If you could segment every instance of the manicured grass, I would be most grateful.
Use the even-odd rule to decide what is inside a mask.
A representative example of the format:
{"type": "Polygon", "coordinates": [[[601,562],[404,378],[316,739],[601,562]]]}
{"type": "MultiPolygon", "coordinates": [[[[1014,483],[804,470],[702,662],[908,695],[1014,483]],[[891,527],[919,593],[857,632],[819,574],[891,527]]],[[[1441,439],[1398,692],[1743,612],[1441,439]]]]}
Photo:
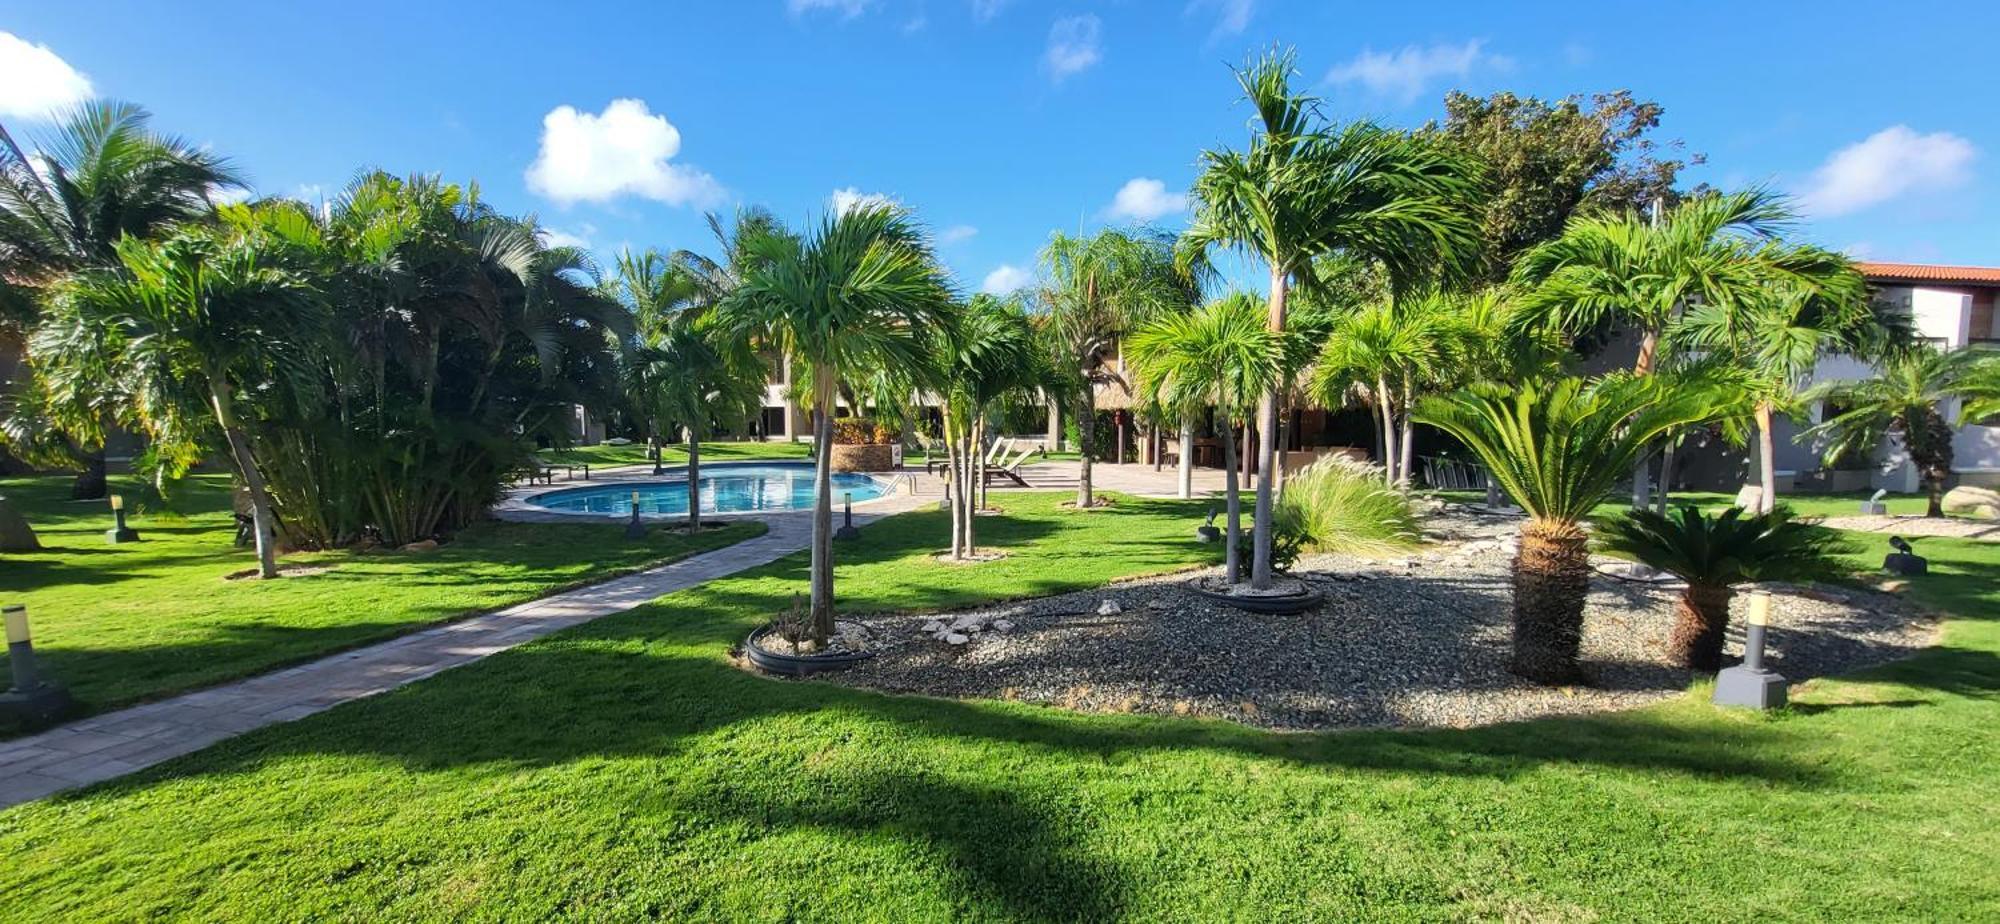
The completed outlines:
{"type": "MultiPolygon", "coordinates": [[[[752,676],[727,664],[726,649],[806,586],[803,555],[669,597],[369,700],[243,737],[137,776],[0,814],[0,915],[24,919],[380,920],[703,919],[828,920],[1211,919],[1820,920],[1973,920],[2000,911],[2000,805],[1990,795],[1999,784],[2000,547],[1927,539],[1938,572],[1912,592],[1959,611],[1940,649],[1870,675],[1809,684],[1791,710],[1768,716],[1714,710],[1700,695],[1633,712],[1458,731],[1274,734],[1207,720],[1078,715],[1024,704],[902,697],[752,676]]],[[[1186,537],[1205,504],[1124,500],[1106,512],[1058,513],[1059,496],[1003,495],[1007,516],[981,519],[985,540],[1014,554],[997,564],[950,567],[928,557],[945,542],[943,513],[908,514],[839,547],[838,593],[848,610],[925,607],[1063,590],[1207,559],[1186,537]]]]}
{"type": "Polygon", "coordinates": [[[144,541],[112,546],[104,538],[110,515],[103,502],[69,502],[67,478],[8,479],[0,486],[37,528],[44,552],[0,556],[0,602],[27,604],[44,666],[92,711],[214,683],[410,631],[425,625],[526,600],[563,588],[761,534],[762,524],[739,524],[692,539],[660,533],[645,545],[627,544],[618,525],[479,523],[434,552],[304,553],[286,556],[281,563],[323,566],[331,571],[270,581],[224,580],[226,574],[256,567],[253,552],[235,548],[224,477],[200,476],[175,491],[170,504],[129,481],[113,485],[139,510],[129,521],[144,541]]]}
{"type": "MultiPolygon", "coordinates": [[[[809,461],[808,444],[774,439],[770,441],[719,441],[702,443],[702,461],[778,460],[809,461]]],[[[620,446],[601,444],[544,452],[543,457],[553,462],[589,463],[594,466],[613,466],[649,464],[643,442],[620,446]]],[[[670,465],[685,464],[687,455],[685,445],[676,444],[667,446],[665,462],[670,465]]]]}

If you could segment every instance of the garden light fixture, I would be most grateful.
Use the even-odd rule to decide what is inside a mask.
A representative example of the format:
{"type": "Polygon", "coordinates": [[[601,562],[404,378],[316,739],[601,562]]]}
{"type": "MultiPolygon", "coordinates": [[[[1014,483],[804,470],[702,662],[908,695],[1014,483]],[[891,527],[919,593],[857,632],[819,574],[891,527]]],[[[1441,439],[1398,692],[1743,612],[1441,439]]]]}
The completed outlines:
{"type": "Polygon", "coordinates": [[[1786,681],[1781,675],[1765,669],[1763,660],[1772,597],[1766,590],[1751,591],[1744,660],[1740,665],[1723,670],[1718,674],[1713,700],[1716,705],[1771,709],[1786,704],[1786,681]]]}
{"type": "Polygon", "coordinates": [[[114,527],[106,531],[106,539],[113,544],[138,541],[140,537],[136,530],[127,526],[123,495],[114,494],[109,497],[110,506],[114,516],[114,527]]]}

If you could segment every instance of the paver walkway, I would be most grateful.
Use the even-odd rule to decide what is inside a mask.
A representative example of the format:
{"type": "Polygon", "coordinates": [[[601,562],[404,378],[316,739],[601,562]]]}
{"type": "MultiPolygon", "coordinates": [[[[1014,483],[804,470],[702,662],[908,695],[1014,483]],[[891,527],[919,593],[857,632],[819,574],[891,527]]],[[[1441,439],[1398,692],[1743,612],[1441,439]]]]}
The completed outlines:
{"type": "MultiPolygon", "coordinates": [[[[777,559],[809,546],[811,529],[809,512],[767,516],[768,531],[762,536],[641,572],[410,634],[392,640],[245,680],[88,718],[0,745],[0,808],[130,773],[261,727],[301,718],[346,702],[383,692],[590,620],[631,609],[652,599],[777,559]]],[[[936,503],[936,498],[903,494],[872,504],[866,514],[855,514],[858,523],[936,503]]]]}

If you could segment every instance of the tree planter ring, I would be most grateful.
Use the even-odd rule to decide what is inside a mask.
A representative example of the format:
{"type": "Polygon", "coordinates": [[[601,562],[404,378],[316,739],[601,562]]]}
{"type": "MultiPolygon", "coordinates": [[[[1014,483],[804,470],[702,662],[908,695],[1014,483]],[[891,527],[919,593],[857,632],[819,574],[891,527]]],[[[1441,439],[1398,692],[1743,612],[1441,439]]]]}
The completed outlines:
{"type": "Polygon", "coordinates": [[[1195,592],[1211,602],[1248,612],[1276,615],[1296,615],[1310,610],[1320,605],[1324,599],[1322,594],[1315,589],[1307,588],[1295,594],[1254,595],[1219,592],[1196,586],[1195,592]]]}
{"type": "Polygon", "coordinates": [[[768,673],[792,676],[802,676],[845,669],[873,657],[875,652],[853,652],[818,655],[790,655],[764,650],[758,645],[759,640],[771,631],[766,627],[753,631],[748,637],[744,645],[745,656],[754,666],[768,673]]]}

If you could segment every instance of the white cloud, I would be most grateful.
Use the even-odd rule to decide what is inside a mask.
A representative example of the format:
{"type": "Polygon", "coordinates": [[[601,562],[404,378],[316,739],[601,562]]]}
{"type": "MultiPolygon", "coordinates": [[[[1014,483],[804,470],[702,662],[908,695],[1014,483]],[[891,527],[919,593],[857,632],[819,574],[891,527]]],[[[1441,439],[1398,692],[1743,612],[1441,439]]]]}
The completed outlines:
{"type": "Polygon", "coordinates": [[[788,10],[794,17],[824,10],[839,13],[841,19],[852,19],[862,14],[873,4],[873,0],[788,0],[788,10]]]}
{"type": "Polygon", "coordinates": [[[1033,275],[1027,271],[1004,263],[986,275],[979,290],[986,294],[1005,295],[1026,287],[1033,281],[1033,275]]]}
{"type": "Polygon", "coordinates": [[[584,224],[574,233],[551,227],[542,227],[538,229],[545,246],[553,248],[560,247],[568,247],[588,250],[592,246],[590,238],[597,230],[594,225],[584,224]]]}
{"type": "Polygon", "coordinates": [[[1412,103],[1426,91],[1433,80],[1442,77],[1465,79],[1477,69],[1505,72],[1514,66],[1511,57],[1485,52],[1483,40],[1474,39],[1460,45],[1438,44],[1426,47],[1408,46],[1391,53],[1378,52],[1366,48],[1353,60],[1332,69],[1326,78],[1329,82],[1342,85],[1358,83],[1373,94],[1391,99],[1402,105],[1412,103]]]}
{"type": "Polygon", "coordinates": [[[1052,79],[1058,82],[1093,66],[1101,59],[1101,21],[1093,14],[1057,19],[1051,27],[1042,63],[1052,79]]]}
{"type": "Polygon", "coordinates": [[[945,228],[938,236],[939,243],[948,244],[961,242],[970,239],[978,233],[978,228],[968,225],[961,224],[945,228]]]}
{"type": "Polygon", "coordinates": [[[631,194],[674,206],[712,206],[724,199],[723,189],[712,176],[695,168],[668,162],[680,151],[681,133],[663,116],[652,114],[642,99],[614,99],[600,114],[583,113],[566,104],[553,109],[544,118],[539,155],[525,173],[529,189],[565,205],[580,201],[603,202],[631,194]]]}
{"type": "Polygon", "coordinates": [[[838,215],[843,215],[859,207],[895,206],[900,204],[895,198],[879,193],[861,193],[856,187],[850,187],[835,190],[829,197],[828,202],[829,210],[838,215]]]}
{"type": "Polygon", "coordinates": [[[40,118],[91,98],[94,92],[88,78],[76,70],[46,46],[30,43],[9,32],[0,31],[0,117],[40,118]]]}
{"type": "Polygon", "coordinates": [[[217,206],[238,203],[249,200],[255,194],[248,187],[234,186],[226,187],[212,184],[206,189],[206,196],[210,203],[217,206]]]}
{"type": "Polygon", "coordinates": [[[1256,0],[1190,0],[1185,10],[1190,14],[1205,9],[1213,10],[1218,17],[1214,30],[1216,34],[1240,34],[1246,29],[1255,11],[1256,0]]]}
{"type": "Polygon", "coordinates": [[[1127,181],[1117,192],[1105,212],[1108,218],[1149,222],[1169,214],[1181,212],[1188,206],[1186,193],[1169,193],[1161,180],[1139,177],[1127,181]]]}
{"type": "Polygon", "coordinates": [[[1970,165],[1977,153],[1973,145],[1963,137],[1944,131],[1920,135],[1905,125],[1895,125],[1837,151],[1816,171],[1799,197],[1804,210],[1817,217],[1831,217],[1858,211],[1907,194],[1939,191],[1962,185],[1970,178],[1970,165]]]}
{"type": "Polygon", "coordinates": [[[973,19],[977,22],[983,23],[989,21],[999,14],[1010,0],[972,0],[971,6],[973,19]]]}

